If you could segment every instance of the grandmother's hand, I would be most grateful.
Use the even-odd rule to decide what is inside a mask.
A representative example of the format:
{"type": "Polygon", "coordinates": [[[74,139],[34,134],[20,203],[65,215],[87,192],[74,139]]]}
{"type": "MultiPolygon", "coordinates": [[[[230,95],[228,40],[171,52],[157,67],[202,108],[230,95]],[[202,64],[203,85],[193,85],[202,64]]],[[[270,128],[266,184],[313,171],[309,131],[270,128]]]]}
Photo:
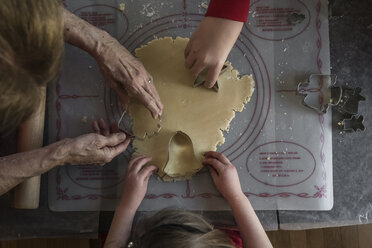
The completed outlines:
{"type": "Polygon", "coordinates": [[[114,88],[119,97],[124,109],[127,107],[129,100],[128,95],[139,99],[142,103],[151,113],[153,118],[157,118],[162,114],[163,106],[154,84],[151,75],[146,70],[141,62],[130,54],[128,50],[122,46],[119,42],[112,38],[109,42],[106,41],[100,50],[98,56],[96,56],[97,62],[106,82],[112,88],[114,88]]]}
{"type": "Polygon", "coordinates": [[[155,119],[162,113],[163,106],[161,103],[160,98],[152,82],[148,82],[153,80],[150,75],[139,61],[131,55],[129,51],[122,46],[118,41],[106,32],[90,24],[63,8],[64,36],[64,40],[68,43],[78,47],[86,51],[94,57],[97,61],[105,80],[110,86],[116,90],[124,109],[125,109],[129,101],[128,95],[138,98],[151,113],[155,119]]]}
{"type": "Polygon", "coordinates": [[[124,132],[120,132],[116,124],[112,124],[109,128],[107,124],[101,119],[93,122],[93,130],[97,133],[82,135],[72,139],[66,139],[63,145],[63,151],[66,156],[63,164],[77,165],[86,164],[96,164],[103,165],[110,162],[116,156],[125,151],[130,142],[130,138],[124,132]]]}

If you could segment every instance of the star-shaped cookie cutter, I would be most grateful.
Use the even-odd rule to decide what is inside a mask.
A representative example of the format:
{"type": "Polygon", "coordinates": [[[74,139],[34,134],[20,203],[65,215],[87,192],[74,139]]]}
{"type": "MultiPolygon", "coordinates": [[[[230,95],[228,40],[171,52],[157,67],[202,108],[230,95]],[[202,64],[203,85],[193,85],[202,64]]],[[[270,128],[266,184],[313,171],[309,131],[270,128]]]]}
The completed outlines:
{"type": "MultiPolygon", "coordinates": [[[[203,84],[204,84],[205,81],[207,76],[207,69],[205,69],[198,75],[194,82],[193,86],[194,88],[199,86],[203,84]]],[[[227,69],[227,65],[223,65],[223,66],[219,74],[220,77],[227,69]]],[[[219,91],[218,79],[215,84],[212,88],[217,92],[219,91]]]]}

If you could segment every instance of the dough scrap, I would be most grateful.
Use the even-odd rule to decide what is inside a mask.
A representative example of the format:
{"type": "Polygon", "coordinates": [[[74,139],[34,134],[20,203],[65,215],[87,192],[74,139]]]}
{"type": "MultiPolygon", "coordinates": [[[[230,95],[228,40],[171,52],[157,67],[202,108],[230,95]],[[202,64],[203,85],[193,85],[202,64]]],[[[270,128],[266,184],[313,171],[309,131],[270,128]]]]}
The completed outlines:
{"type": "MultiPolygon", "coordinates": [[[[241,112],[245,105],[250,99],[254,90],[254,82],[251,75],[238,76],[238,71],[233,69],[230,63],[227,63],[227,71],[219,77],[219,93],[204,87],[193,88],[194,76],[184,67],[184,50],[189,40],[188,38],[180,38],[165,37],[154,39],[146,45],[136,49],[135,54],[152,76],[153,80],[164,106],[161,120],[154,120],[148,110],[138,100],[133,100],[129,106],[128,112],[132,118],[132,132],[137,138],[132,142],[135,149],[134,157],[143,154],[152,157],[152,163],[159,168],[158,175],[164,181],[175,181],[190,178],[192,173],[196,172],[202,168],[203,153],[207,151],[216,150],[218,146],[225,142],[222,131],[228,131],[230,121],[234,118],[236,112],[241,112]],[[189,157],[189,148],[186,158],[179,158],[177,165],[168,164],[166,172],[164,170],[168,160],[168,150],[171,139],[180,130],[189,136],[192,142],[195,159],[189,157]],[[159,132],[159,123],[161,127],[159,132]]],[[[184,153],[178,151],[179,156],[184,153]]]]}

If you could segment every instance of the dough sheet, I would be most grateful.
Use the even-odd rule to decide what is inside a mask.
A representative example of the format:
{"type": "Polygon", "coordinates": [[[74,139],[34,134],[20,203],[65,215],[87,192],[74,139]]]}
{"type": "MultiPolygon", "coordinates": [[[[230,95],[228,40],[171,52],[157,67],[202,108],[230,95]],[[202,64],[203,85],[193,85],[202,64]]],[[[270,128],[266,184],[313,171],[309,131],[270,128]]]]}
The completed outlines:
{"type": "Polygon", "coordinates": [[[204,151],[215,151],[217,147],[225,142],[222,131],[228,131],[230,121],[234,118],[236,112],[241,112],[245,105],[250,99],[254,90],[254,82],[252,76],[246,75],[239,78],[238,71],[233,69],[230,63],[226,63],[228,67],[226,72],[221,75],[218,80],[219,86],[219,92],[200,86],[193,89],[194,76],[184,67],[184,50],[189,39],[179,37],[175,39],[171,37],[155,38],[146,45],[136,49],[135,54],[152,76],[155,85],[164,106],[163,114],[160,120],[154,120],[149,112],[140,102],[133,100],[129,106],[129,113],[132,118],[132,132],[137,138],[132,142],[135,149],[134,157],[143,154],[153,158],[151,163],[159,168],[158,175],[165,181],[172,181],[190,178],[191,175],[201,169],[204,151]],[[192,142],[188,147],[186,139],[173,140],[171,149],[174,153],[168,163],[168,154],[171,138],[179,131],[188,135],[192,142]],[[177,141],[180,147],[173,148],[173,142],[177,147],[177,141]],[[194,157],[189,155],[193,151],[194,157]],[[166,174],[164,169],[166,166],[166,174]]]}

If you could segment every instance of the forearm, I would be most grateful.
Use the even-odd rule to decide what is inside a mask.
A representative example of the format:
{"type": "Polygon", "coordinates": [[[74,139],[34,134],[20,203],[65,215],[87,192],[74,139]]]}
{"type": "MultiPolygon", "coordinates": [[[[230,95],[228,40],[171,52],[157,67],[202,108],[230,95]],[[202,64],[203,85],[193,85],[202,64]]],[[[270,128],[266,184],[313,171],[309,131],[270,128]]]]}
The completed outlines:
{"type": "Polygon", "coordinates": [[[98,28],[92,25],[63,8],[64,34],[64,38],[65,42],[84,50],[92,56],[97,59],[104,51],[108,47],[113,43],[117,43],[118,41],[105,31],[98,28]]]}
{"type": "Polygon", "coordinates": [[[117,208],[115,212],[114,216],[104,247],[107,248],[125,247],[128,242],[130,235],[132,225],[135,213],[136,213],[136,209],[128,208],[125,203],[121,203],[117,208]]]}
{"type": "Polygon", "coordinates": [[[25,152],[15,154],[0,158],[0,195],[5,193],[15,186],[20,183],[24,180],[31,177],[39,175],[59,165],[64,164],[64,159],[66,155],[66,152],[63,145],[68,141],[63,139],[62,141],[55,143],[45,147],[25,152]]]}
{"type": "Polygon", "coordinates": [[[264,230],[247,197],[243,194],[238,198],[229,200],[229,204],[231,207],[240,232],[244,243],[246,248],[271,248],[272,246],[264,230]]]}

